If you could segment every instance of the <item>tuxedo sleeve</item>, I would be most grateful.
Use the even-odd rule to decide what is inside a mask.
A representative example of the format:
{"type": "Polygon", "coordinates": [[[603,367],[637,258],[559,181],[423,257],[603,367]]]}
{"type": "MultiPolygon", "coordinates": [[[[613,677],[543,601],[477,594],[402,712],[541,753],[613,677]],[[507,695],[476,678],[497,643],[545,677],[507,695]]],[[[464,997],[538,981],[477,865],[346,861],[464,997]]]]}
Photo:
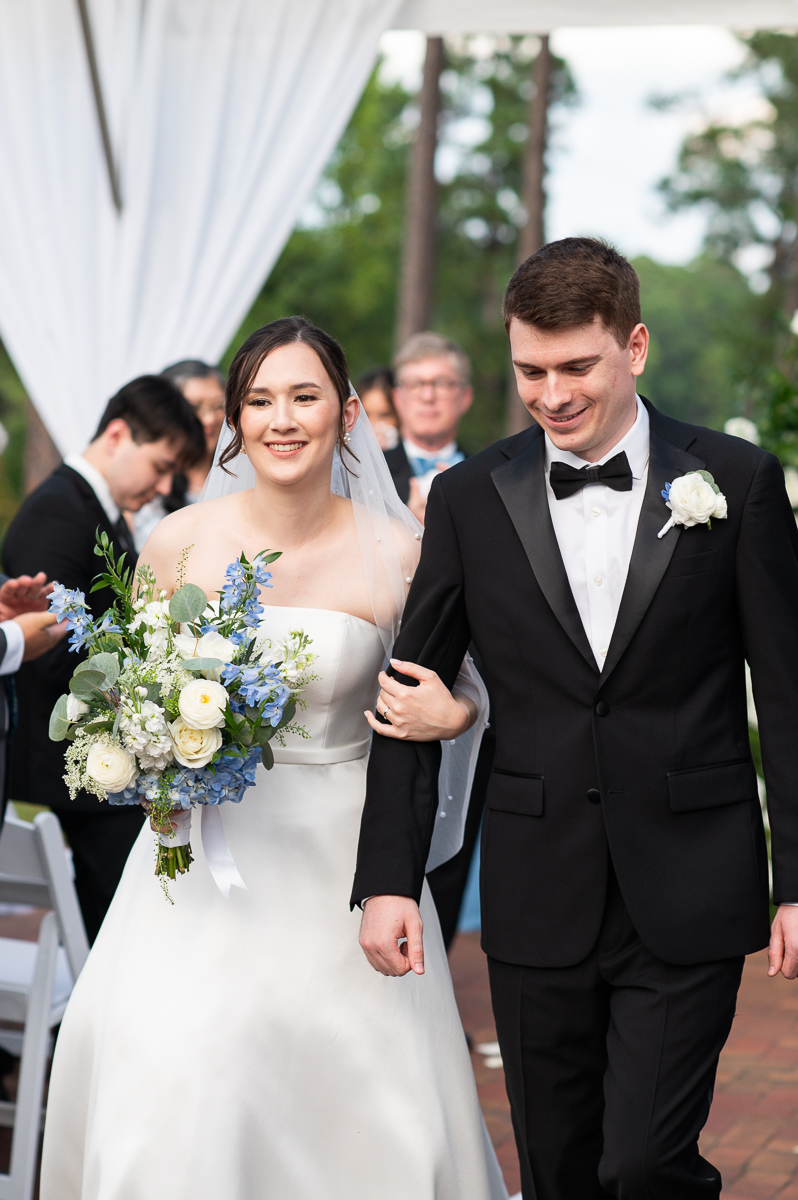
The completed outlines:
{"type": "MultiPolygon", "coordinates": [[[[362,820],[352,906],[375,894],[405,895],[419,901],[437,808],[437,784],[441,755],[440,742],[401,742],[374,734],[367,776],[367,793],[362,820]]],[[[435,670],[449,688],[453,685],[470,641],[464,598],[462,561],[457,536],[439,475],[432,485],[426,515],[426,525],[419,564],[410,590],[393,656],[435,670]]],[[[415,680],[398,675],[402,682],[413,685],[415,680]]]]}
{"type": "Polygon", "coordinates": [[[785,491],[783,471],[776,458],[769,454],[760,461],[745,504],[737,552],[737,586],[746,657],[750,667],[760,735],[770,825],[773,872],[773,898],[775,903],[798,903],[798,528],[785,491]]]}

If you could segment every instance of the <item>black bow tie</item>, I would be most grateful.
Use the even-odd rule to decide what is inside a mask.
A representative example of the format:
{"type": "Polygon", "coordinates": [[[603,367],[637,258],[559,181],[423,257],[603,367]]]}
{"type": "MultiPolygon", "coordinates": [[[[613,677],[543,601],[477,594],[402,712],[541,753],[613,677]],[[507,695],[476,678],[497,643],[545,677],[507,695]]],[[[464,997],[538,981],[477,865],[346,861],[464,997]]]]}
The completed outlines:
{"type": "Polygon", "coordinates": [[[625,452],[621,452],[601,466],[588,465],[580,470],[560,461],[552,461],[550,469],[550,484],[557,500],[569,497],[579,491],[587,484],[601,483],[617,491],[631,491],[633,483],[633,475],[625,452]]]}

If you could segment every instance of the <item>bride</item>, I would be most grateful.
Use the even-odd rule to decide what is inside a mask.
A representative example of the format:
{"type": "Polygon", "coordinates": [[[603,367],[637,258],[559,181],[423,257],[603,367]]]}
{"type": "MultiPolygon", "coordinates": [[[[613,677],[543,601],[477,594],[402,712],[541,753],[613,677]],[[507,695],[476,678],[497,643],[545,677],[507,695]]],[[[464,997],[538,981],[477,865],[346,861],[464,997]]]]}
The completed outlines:
{"type": "Polygon", "coordinates": [[[358,946],[359,915],[348,908],[365,786],[369,730],[363,714],[377,699],[377,674],[397,622],[418,554],[418,535],[384,482],[382,456],[350,391],[344,351],[324,332],[297,317],[276,321],[249,337],[231,366],[226,412],[234,435],[213,474],[217,498],[176,512],[157,527],[142,554],[171,594],[181,553],[189,546],[186,577],[214,597],[229,562],[270,548],[281,550],[271,589],[262,590],[262,632],[275,640],[300,627],[312,638],[315,661],[301,719],[311,737],[290,736],[241,803],[220,809],[227,842],[246,886],[223,897],[210,874],[195,827],[193,867],[172,885],[173,907],[166,902],[153,873],[153,834],[144,827],[64,1018],[54,1055],[43,1150],[41,1200],[464,1200],[505,1200],[506,1191],[484,1128],[434,908],[426,885],[421,907],[426,930],[426,971],[400,981],[374,973],[358,946]],[[362,503],[330,490],[336,476],[359,481],[362,503]],[[253,487],[234,491],[249,472],[253,487]]]}

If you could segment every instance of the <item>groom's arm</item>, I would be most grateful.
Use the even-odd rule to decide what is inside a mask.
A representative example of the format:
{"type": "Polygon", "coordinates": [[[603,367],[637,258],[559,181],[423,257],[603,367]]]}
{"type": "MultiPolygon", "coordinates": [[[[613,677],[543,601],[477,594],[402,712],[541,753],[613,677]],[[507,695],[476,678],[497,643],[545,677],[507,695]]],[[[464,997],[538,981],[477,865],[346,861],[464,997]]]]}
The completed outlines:
{"type": "MultiPolygon", "coordinates": [[[[438,773],[441,754],[440,743],[403,741],[374,736],[372,744],[352,901],[353,906],[372,896],[404,896],[419,902],[438,803],[438,773]]],[[[465,611],[462,562],[457,535],[442,485],[443,474],[434,481],[430,494],[420,560],[409,594],[393,656],[435,670],[448,688],[454,683],[471,638],[465,611]]],[[[398,674],[401,681],[411,686],[416,681],[398,674]]]]}
{"type": "MultiPolygon", "coordinates": [[[[746,500],[737,551],[737,587],[746,658],[750,666],[760,734],[771,835],[774,903],[785,906],[798,904],[798,528],[786,494],[782,467],[770,454],[760,461],[746,500]]],[[[770,974],[782,969],[789,978],[798,974],[798,908],[781,908],[774,923],[771,941],[770,974]]]]}

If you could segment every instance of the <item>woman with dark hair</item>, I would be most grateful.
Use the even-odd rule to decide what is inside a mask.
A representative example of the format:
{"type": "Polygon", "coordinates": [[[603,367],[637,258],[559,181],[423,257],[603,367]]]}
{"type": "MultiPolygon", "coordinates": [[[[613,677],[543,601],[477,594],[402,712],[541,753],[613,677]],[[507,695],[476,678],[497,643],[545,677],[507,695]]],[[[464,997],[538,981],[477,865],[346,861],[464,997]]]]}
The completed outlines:
{"type": "Polygon", "coordinates": [[[393,400],[394,378],[392,369],[388,366],[374,368],[363,373],[358,380],[357,389],[361,404],[373,428],[379,444],[383,451],[394,449],[399,443],[399,418],[393,400]]]}
{"type": "MultiPolygon", "coordinates": [[[[102,932],[78,982],[61,1028],[51,1077],[41,1185],[41,1200],[382,1200],[504,1200],[506,1192],[484,1127],[435,911],[425,888],[426,969],[398,981],[373,973],[358,946],[359,912],[348,909],[369,751],[369,729],[363,711],[374,707],[378,672],[395,632],[419,550],[420,529],[396,496],[381,452],[351,390],[342,347],[303,318],[286,318],[255,332],[236,354],[227,386],[228,444],[208,484],[215,498],[178,511],[160,523],[141,555],[170,594],[185,550],[185,578],[215,598],[228,565],[244,551],[250,560],[268,547],[280,550],[257,635],[276,646],[294,629],[307,632],[315,659],[299,717],[308,737],[288,733],[240,805],[222,805],[221,815],[228,846],[247,886],[224,899],[212,879],[198,836],[192,838],[197,861],[173,887],[174,906],[166,904],[152,872],[152,835],[146,828],[134,849],[102,932]]],[[[476,720],[475,704],[432,681],[442,737],[454,737],[476,720]]]]}

